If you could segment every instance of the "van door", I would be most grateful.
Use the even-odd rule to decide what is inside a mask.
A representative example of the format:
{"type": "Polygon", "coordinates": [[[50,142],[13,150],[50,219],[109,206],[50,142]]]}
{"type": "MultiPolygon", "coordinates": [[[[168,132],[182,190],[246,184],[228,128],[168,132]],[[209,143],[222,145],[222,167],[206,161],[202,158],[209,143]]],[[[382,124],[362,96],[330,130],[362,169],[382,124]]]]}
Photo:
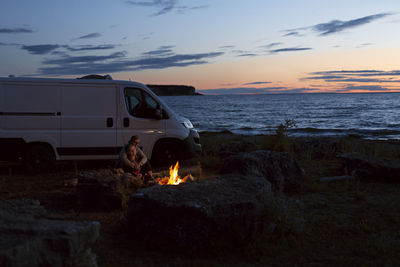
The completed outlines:
{"type": "Polygon", "coordinates": [[[76,159],[105,159],[116,158],[119,151],[116,147],[116,143],[117,139],[116,134],[116,100],[117,86],[108,84],[76,84],[63,88],[62,95],[61,141],[62,147],[58,149],[60,155],[65,158],[72,157],[76,159]]]}
{"type": "Polygon", "coordinates": [[[60,108],[61,92],[56,84],[51,83],[15,82],[11,82],[2,86],[3,102],[1,111],[2,115],[3,134],[6,138],[7,146],[0,146],[2,151],[7,154],[12,153],[14,158],[22,155],[24,147],[20,144],[35,142],[44,143],[49,145],[54,149],[60,145],[60,108]]]}
{"type": "Polygon", "coordinates": [[[121,147],[128,142],[131,136],[135,135],[139,136],[143,150],[147,157],[151,158],[152,149],[156,141],[163,136],[165,136],[166,123],[166,119],[160,117],[157,113],[160,109],[160,103],[152,96],[143,89],[131,87],[122,88],[122,95],[120,107],[121,121],[121,130],[118,136],[118,143],[121,147]]]}

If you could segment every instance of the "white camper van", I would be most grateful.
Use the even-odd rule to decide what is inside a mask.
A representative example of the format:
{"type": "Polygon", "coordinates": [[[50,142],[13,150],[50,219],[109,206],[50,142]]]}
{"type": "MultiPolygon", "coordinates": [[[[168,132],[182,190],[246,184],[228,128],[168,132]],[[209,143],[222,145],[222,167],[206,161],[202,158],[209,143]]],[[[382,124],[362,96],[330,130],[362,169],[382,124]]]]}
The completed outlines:
{"type": "Polygon", "coordinates": [[[47,167],[56,160],[76,160],[117,159],[120,150],[129,140],[132,135],[136,135],[140,137],[144,153],[154,161],[166,163],[177,159],[193,157],[201,151],[201,147],[198,133],[188,119],[181,117],[175,113],[147,87],[141,83],[126,81],[90,79],[55,79],[33,78],[0,78],[0,160],[13,161],[22,160],[29,171],[38,172],[47,167]]]}

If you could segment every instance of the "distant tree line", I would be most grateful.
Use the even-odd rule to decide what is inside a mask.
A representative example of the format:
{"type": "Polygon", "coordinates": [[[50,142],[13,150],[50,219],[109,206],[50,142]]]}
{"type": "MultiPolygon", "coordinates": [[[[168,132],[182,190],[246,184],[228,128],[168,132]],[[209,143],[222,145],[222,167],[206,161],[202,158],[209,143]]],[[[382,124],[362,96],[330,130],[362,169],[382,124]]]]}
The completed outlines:
{"type": "Polygon", "coordinates": [[[178,85],[152,85],[148,84],[147,86],[156,94],[160,96],[183,95],[197,95],[200,93],[196,93],[195,88],[192,86],[178,85]]]}

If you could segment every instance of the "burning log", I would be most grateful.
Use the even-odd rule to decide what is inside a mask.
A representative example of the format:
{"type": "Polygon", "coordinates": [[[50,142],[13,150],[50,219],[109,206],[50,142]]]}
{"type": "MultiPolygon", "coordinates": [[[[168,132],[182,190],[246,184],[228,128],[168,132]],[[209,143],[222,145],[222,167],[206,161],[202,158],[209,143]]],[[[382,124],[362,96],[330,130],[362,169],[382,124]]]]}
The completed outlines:
{"type": "Polygon", "coordinates": [[[186,175],[182,180],[178,174],[179,165],[179,161],[175,164],[174,168],[173,166],[170,166],[169,171],[170,175],[169,177],[159,178],[155,180],[161,185],[177,185],[181,183],[185,183],[187,181],[193,181],[194,179],[194,177],[190,174],[186,175]]]}

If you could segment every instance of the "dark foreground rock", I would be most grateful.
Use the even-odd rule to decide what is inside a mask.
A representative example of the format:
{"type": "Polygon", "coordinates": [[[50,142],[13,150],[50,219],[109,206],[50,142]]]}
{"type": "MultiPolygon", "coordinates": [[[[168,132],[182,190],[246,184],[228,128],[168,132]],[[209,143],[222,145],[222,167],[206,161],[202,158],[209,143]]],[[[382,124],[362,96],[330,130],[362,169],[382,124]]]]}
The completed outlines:
{"type": "Polygon", "coordinates": [[[273,192],[277,192],[282,190],[286,192],[294,190],[300,186],[304,181],[304,171],[293,156],[288,153],[284,152],[268,151],[261,150],[257,151],[242,153],[232,153],[221,160],[220,171],[222,174],[231,173],[236,173],[257,176],[263,177],[271,183],[273,192]]]}
{"type": "Polygon", "coordinates": [[[210,245],[210,242],[223,239],[227,241],[248,241],[252,240],[264,231],[268,224],[264,205],[272,195],[270,183],[263,177],[236,175],[228,175],[190,182],[177,185],[156,186],[140,189],[130,197],[126,219],[127,229],[137,238],[146,242],[155,242],[159,245],[174,246],[190,251],[210,245]]]}
{"type": "Polygon", "coordinates": [[[396,160],[381,158],[376,158],[371,156],[367,156],[355,153],[351,154],[345,154],[338,156],[342,161],[346,172],[349,174],[362,181],[373,182],[400,183],[400,162],[396,160]]]}
{"type": "Polygon", "coordinates": [[[64,221],[48,220],[44,218],[46,212],[38,201],[30,200],[15,200],[0,202],[0,266],[97,266],[95,255],[92,253],[91,248],[99,236],[100,223],[96,222],[84,222],[64,221]]]}
{"type": "Polygon", "coordinates": [[[116,169],[105,169],[101,170],[81,172],[78,176],[77,195],[79,207],[84,208],[89,208],[97,210],[113,210],[122,208],[127,200],[127,196],[139,188],[144,184],[142,179],[126,173],[121,172],[116,169]]]}

